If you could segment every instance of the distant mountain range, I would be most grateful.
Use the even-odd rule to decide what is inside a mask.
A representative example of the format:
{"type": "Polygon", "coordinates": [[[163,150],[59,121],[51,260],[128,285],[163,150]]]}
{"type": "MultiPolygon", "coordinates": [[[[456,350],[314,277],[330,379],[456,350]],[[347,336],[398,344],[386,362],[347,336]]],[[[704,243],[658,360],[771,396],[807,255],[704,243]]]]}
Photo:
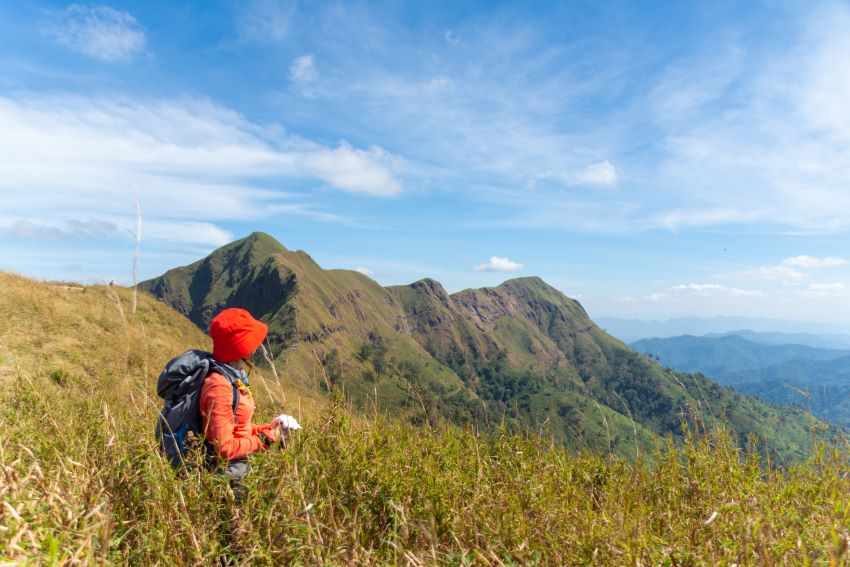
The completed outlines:
{"type": "Polygon", "coordinates": [[[850,355],[850,349],[844,350],[821,349],[803,345],[771,345],[754,342],[737,335],[726,335],[718,337],[698,337],[686,335],[680,337],[644,339],[631,343],[631,347],[640,352],[657,356],[662,364],[687,372],[701,372],[726,384],[725,376],[730,373],[759,368],[764,368],[797,359],[820,360],[829,360],[850,355]]]}
{"type": "MultiPolygon", "coordinates": [[[[723,384],[758,397],[771,403],[809,407],[816,416],[847,427],[850,422],[850,349],[827,349],[795,344],[760,344],[737,335],[695,337],[687,336],[640,340],[632,343],[632,347],[655,358],[663,364],[682,371],[699,372],[723,384]]],[[[788,335],[747,333],[751,336],[779,339],[788,335]]]]}
{"type": "Polygon", "coordinates": [[[623,319],[612,317],[599,317],[595,320],[607,332],[629,343],[645,338],[663,338],[687,335],[695,336],[737,334],[754,341],[769,344],[800,344],[825,348],[850,348],[850,322],[845,325],[738,317],[718,317],[710,318],[688,317],[660,320],[623,319]]]}
{"type": "Polygon", "coordinates": [[[808,333],[759,332],[746,329],[718,333],[710,333],[703,336],[711,338],[735,335],[757,343],[772,345],[800,345],[826,349],[850,349],[850,335],[819,335],[808,333]]]}
{"type": "Polygon", "coordinates": [[[341,390],[354,404],[403,416],[415,423],[449,423],[493,429],[538,430],[569,446],[593,448],[627,455],[666,436],[680,436],[682,416],[693,419],[725,415],[732,430],[741,439],[754,432],[781,458],[800,456],[809,449],[808,422],[802,411],[774,407],[720,386],[700,376],[668,370],[601,330],[578,303],[536,277],[512,279],[494,288],[471,289],[449,295],[440,283],[430,279],[386,288],[356,271],[323,269],[303,251],[290,251],[267,234],[255,233],[187,266],[175,269],[139,285],[189,318],[203,330],[218,311],[231,306],[245,307],[269,325],[271,351],[287,375],[322,390],[341,390]]]}

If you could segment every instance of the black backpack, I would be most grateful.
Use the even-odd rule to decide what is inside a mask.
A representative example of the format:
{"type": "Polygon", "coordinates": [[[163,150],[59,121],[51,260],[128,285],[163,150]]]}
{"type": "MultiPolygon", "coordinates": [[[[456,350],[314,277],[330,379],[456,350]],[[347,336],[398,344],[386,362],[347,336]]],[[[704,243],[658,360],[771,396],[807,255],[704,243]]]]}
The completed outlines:
{"type": "Polygon", "coordinates": [[[202,434],[202,422],[199,405],[201,388],[208,375],[214,371],[226,377],[233,387],[233,398],[232,407],[235,420],[239,399],[239,391],[234,370],[214,359],[211,353],[199,350],[190,350],[169,361],[157,380],[157,393],[164,401],[164,406],[157,419],[156,430],[156,437],[165,456],[174,468],[181,468],[190,449],[188,442],[190,432],[199,438],[202,434]]]}

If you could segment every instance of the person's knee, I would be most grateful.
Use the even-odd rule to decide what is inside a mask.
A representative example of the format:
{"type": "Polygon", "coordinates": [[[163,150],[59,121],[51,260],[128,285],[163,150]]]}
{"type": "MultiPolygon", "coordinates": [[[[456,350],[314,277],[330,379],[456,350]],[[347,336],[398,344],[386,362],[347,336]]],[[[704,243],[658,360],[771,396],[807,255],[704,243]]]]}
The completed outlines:
{"type": "Polygon", "coordinates": [[[224,470],[224,474],[232,481],[236,480],[241,481],[248,473],[249,468],[246,460],[239,460],[227,463],[224,470]]]}
{"type": "Polygon", "coordinates": [[[222,473],[229,479],[229,483],[235,499],[238,504],[244,499],[246,493],[246,488],[244,482],[249,470],[248,464],[246,460],[228,462],[222,473]]]}

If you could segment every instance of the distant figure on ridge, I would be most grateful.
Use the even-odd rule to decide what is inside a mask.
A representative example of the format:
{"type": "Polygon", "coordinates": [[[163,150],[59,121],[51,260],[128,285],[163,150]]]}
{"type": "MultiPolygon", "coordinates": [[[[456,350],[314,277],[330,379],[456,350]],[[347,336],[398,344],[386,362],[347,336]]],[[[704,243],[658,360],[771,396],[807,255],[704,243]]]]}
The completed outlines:
{"type": "Polygon", "coordinates": [[[165,399],[165,405],[158,421],[157,430],[163,451],[173,466],[181,467],[188,452],[187,435],[190,430],[204,438],[207,466],[228,476],[236,501],[244,499],[244,479],[248,471],[247,456],[252,453],[264,451],[288,436],[290,430],[302,429],[296,420],[289,415],[279,415],[270,424],[256,425],[252,424],[255,405],[249,381],[250,371],[254,368],[253,353],[260,347],[268,332],[267,326],[254,318],[245,309],[231,308],[223,311],[212,320],[209,330],[213,343],[213,353],[195,350],[189,351],[169,362],[158,380],[158,394],[165,399]]]}

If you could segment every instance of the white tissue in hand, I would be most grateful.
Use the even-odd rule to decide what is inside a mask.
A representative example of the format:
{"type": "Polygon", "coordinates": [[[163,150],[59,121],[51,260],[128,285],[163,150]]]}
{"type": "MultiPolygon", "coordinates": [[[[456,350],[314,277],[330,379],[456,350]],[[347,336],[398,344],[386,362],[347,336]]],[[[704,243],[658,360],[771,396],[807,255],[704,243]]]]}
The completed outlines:
{"type": "Polygon", "coordinates": [[[282,414],[275,418],[274,422],[278,425],[284,429],[299,430],[303,428],[297,421],[294,417],[288,415],[282,414]]]}

